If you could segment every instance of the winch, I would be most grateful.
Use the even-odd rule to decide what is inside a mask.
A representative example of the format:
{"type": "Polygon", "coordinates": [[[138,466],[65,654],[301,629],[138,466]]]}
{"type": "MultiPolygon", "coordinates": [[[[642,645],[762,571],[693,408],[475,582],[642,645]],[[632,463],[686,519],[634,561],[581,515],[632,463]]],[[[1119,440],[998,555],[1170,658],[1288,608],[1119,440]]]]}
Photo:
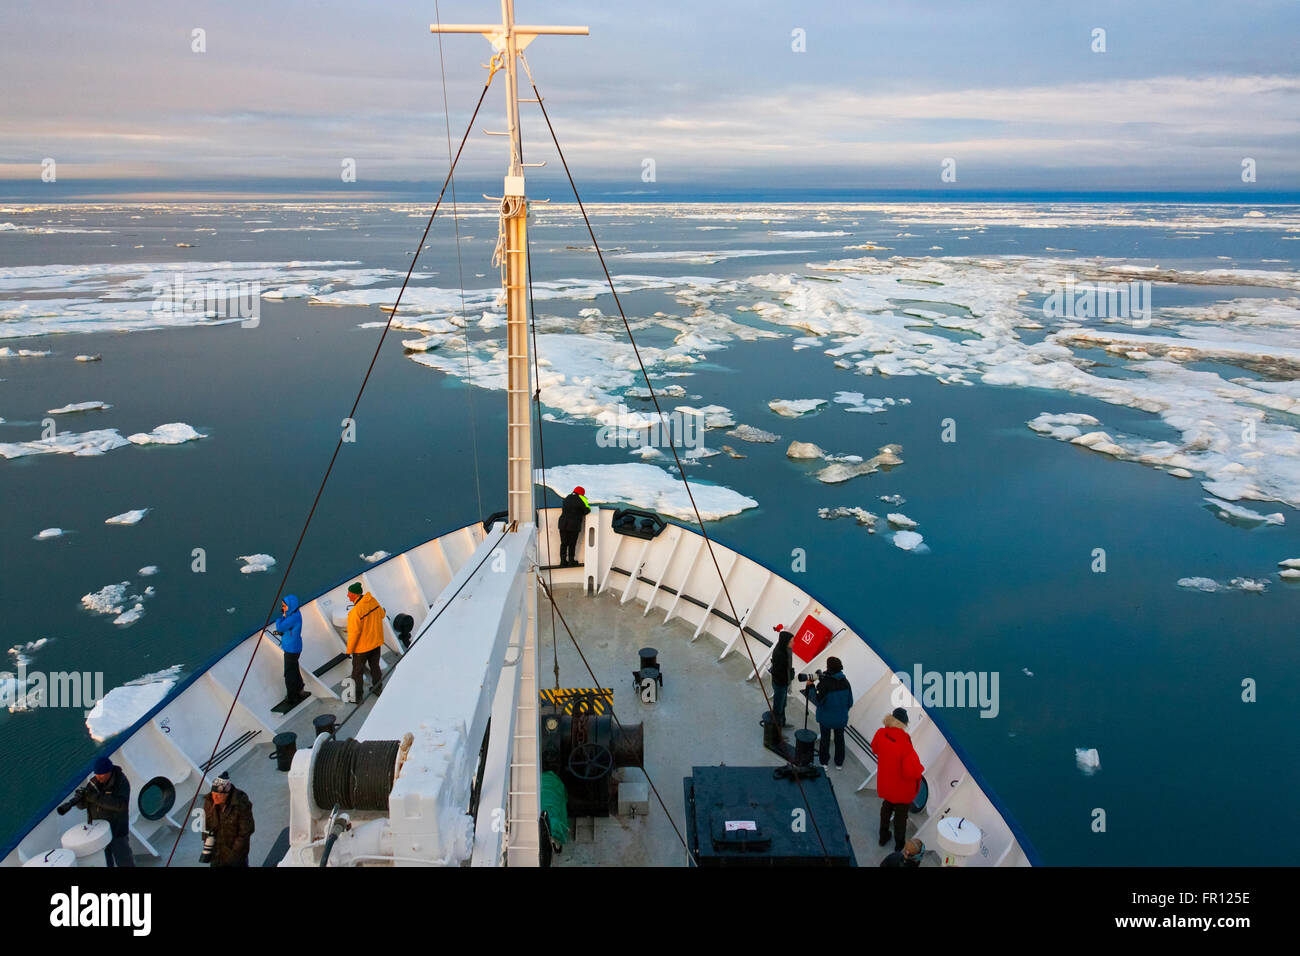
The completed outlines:
{"type": "Polygon", "coordinates": [[[597,712],[600,707],[600,696],[594,693],[569,698],[564,704],[543,704],[540,713],[539,740],[542,772],[553,771],[559,775],[567,791],[569,816],[609,816],[617,811],[618,781],[614,772],[617,768],[643,766],[643,724],[618,724],[611,715],[597,712]]]}

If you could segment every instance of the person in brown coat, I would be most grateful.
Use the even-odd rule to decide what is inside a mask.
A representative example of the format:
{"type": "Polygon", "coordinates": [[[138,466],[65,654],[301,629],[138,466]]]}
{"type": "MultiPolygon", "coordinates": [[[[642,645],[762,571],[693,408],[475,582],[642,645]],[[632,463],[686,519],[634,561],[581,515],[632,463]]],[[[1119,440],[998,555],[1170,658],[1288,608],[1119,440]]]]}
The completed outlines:
{"type": "Polygon", "coordinates": [[[203,812],[205,844],[200,862],[208,862],[214,867],[249,867],[250,840],[255,828],[251,802],[246,793],[234,787],[227,772],[223,772],[213,783],[211,791],[204,800],[203,812]]]}

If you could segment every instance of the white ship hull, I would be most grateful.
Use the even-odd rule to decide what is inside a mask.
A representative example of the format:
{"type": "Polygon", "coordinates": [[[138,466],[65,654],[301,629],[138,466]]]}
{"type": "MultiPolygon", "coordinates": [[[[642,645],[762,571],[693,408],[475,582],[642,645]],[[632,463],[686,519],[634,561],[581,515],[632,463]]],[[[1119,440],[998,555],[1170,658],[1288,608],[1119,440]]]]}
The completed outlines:
{"type": "MultiPolygon", "coordinates": [[[[851,824],[860,863],[877,858],[875,840],[863,847],[861,833],[873,833],[875,762],[869,740],[901,696],[910,714],[909,728],[931,793],[925,810],[912,816],[912,832],[934,849],[937,823],[948,815],[977,823],[983,838],[965,865],[1012,866],[1037,862],[1031,846],[941,727],[898,682],[893,670],[841,616],[789,581],[715,540],[713,547],[752,653],[765,674],[774,625],[793,627],[812,613],[834,637],[801,671],[822,667],[827,656],[838,656],[856,693],[846,740],[851,761],[835,778],[845,816],[866,817],[851,824]]],[[[344,651],[340,612],[347,609],[346,586],[359,579],[391,615],[408,612],[415,620],[414,635],[448,598],[444,591],[467,567],[487,536],[477,523],[440,536],[346,578],[302,605],[302,671],[311,697],[285,716],[271,712],[284,695],[281,651],[271,639],[264,639],[235,703],[215,761],[205,769],[207,782],[226,770],[253,799],[258,824],[251,855],[253,866],[279,855],[291,810],[286,779],[267,758],[276,733],[297,731],[299,749],[312,746],[312,716],[328,712],[346,718],[355,707],[340,697],[351,664],[345,659],[319,674],[312,673],[344,651]]],[[[703,537],[675,524],[650,540],[614,533],[609,510],[592,509],[579,551],[580,567],[548,569],[538,573],[570,602],[601,601],[599,613],[617,615],[620,625],[655,627],[664,635],[681,635],[681,647],[658,645],[667,668],[689,668],[711,681],[728,674],[728,691],[761,745],[756,719],[764,704],[703,537]]],[[[131,844],[140,866],[166,861],[222,724],[258,638],[255,631],[178,685],[165,700],[102,750],[124,770],[132,785],[131,844]],[[135,799],[145,782],[160,775],[172,780],[177,793],[175,807],[160,821],[145,820],[135,799]]],[[[84,777],[55,793],[50,805],[11,842],[2,863],[17,867],[60,846],[64,832],[83,824],[81,810],[58,816],[54,810],[84,777]]],[[[427,698],[412,691],[415,667],[385,680],[384,707],[418,715],[427,698]]],[[[543,569],[558,563],[557,508],[541,513],[537,547],[543,569]]],[[[655,750],[697,730],[689,724],[647,737],[646,770],[656,774],[655,750]]],[[[475,847],[475,864],[506,862],[511,850],[508,832],[487,849],[475,847]]],[[[197,865],[197,833],[186,826],[172,865],[197,865]]],[[[747,757],[720,738],[707,764],[744,765],[747,757]]],[[[404,653],[396,635],[385,622],[384,676],[404,653]]],[[[680,778],[660,780],[669,813],[681,815],[680,778]]],[[[348,721],[340,738],[357,734],[376,700],[370,697],[348,721]]],[[[621,856],[625,862],[686,862],[679,845],[673,855],[621,856]]],[[[629,682],[625,672],[597,675],[606,687],[629,682]]],[[[535,844],[516,846],[516,865],[535,854],[535,844]]],[[[283,865],[315,865],[316,854],[298,854],[283,865]]],[[[607,862],[600,854],[578,853],[564,861],[607,862]]],[[[101,865],[102,852],[78,859],[78,865],[101,865]]],[[[538,621],[548,621],[546,598],[539,597],[538,621]]],[[[788,714],[803,710],[803,700],[793,693],[788,714]]],[[[478,811],[488,813],[490,786],[478,811]]],[[[522,696],[536,700],[530,681],[522,696]]],[[[642,719],[632,711],[623,720],[642,719]]]]}

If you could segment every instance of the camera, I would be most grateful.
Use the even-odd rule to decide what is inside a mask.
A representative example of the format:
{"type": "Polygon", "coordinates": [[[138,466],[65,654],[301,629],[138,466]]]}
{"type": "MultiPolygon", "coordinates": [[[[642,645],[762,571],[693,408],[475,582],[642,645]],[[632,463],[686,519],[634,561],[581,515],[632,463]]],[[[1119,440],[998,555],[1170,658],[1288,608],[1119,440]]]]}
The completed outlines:
{"type": "Polygon", "coordinates": [[[64,815],[74,808],[83,805],[85,796],[88,786],[84,785],[76,789],[72,796],[64,803],[57,807],[56,811],[60,816],[64,815]]]}
{"type": "Polygon", "coordinates": [[[824,675],[824,671],[820,669],[816,669],[813,674],[801,673],[797,674],[797,679],[803,683],[819,681],[824,675]]]}
{"type": "Polygon", "coordinates": [[[200,857],[199,863],[210,863],[215,853],[215,849],[216,837],[214,832],[205,832],[203,847],[200,857]]]}

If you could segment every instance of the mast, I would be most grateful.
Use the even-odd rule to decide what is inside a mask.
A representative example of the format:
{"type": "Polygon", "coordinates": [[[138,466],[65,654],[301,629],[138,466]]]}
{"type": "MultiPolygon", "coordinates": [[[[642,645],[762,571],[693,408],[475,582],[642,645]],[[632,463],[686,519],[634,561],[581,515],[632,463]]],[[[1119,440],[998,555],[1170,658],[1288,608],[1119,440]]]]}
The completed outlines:
{"type": "MultiPolygon", "coordinates": [[[[527,587],[519,630],[510,639],[518,645],[517,676],[511,695],[502,701],[503,711],[492,719],[495,742],[489,739],[488,764],[495,778],[504,773],[505,805],[504,863],[515,866],[538,866],[543,836],[540,825],[540,756],[538,744],[536,607],[537,601],[533,491],[531,399],[534,387],[528,330],[527,207],[519,114],[517,67],[521,51],[538,35],[588,35],[586,26],[518,26],[514,20],[514,0],[501,0],[502,22],[498,25],[431,25],[431,33],[482,33],[497,51],[488,67],[491,75],[502,66],[506,73],[506,102],[510,155],[500,204],[501,218],[497,248],[507,309],[507,395],[508,533],[529,536],[522,540],[528,554],[527,587]]],[[[495,852],[496,844],[486,837],[483,843],[495,852]]]]}
{"type": "Polygon", "coordinates": [[[503,287],[507,309],[507,402],[508,526],[512,532],[532,522],[533,469],[532,464],[532,426],[529,404],[534,386],[527,323],[527,205],[519,119],[517,71],[519,53],[538,35],[589,35],[587,26],[521,26],[514,23],[514,0],[501,0],[502,24],[431,24],[432,33],[481,33],[498,52],[488,69],[504,68],[506,75],[506,100],[510,154],[501,203],[501,226],[498,248],[503,268],[503,287]]]}

